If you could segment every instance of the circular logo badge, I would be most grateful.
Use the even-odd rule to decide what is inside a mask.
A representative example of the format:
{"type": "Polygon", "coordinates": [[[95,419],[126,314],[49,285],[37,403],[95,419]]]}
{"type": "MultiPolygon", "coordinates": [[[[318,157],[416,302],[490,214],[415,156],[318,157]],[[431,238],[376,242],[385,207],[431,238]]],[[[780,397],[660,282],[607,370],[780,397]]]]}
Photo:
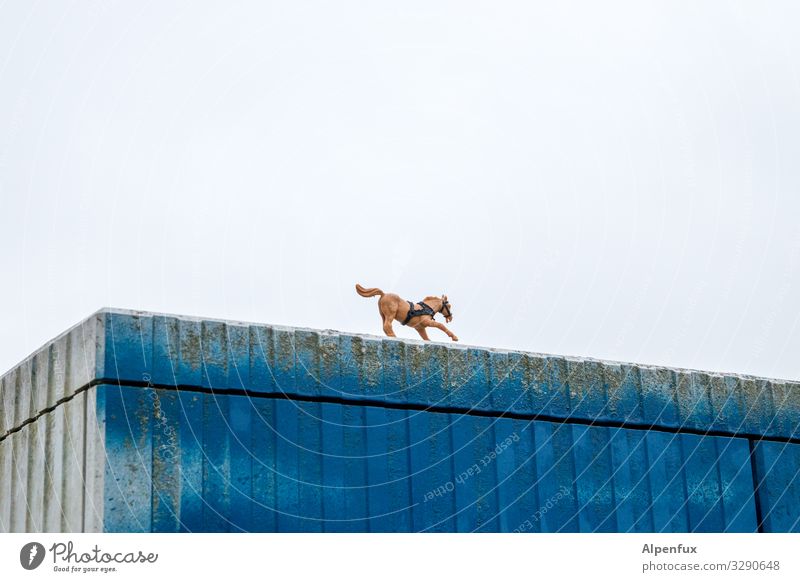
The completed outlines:
{"type": "Polygon", "coordinates": [[[37,542],[30,542],[23,546],[20,552],[20,562],[23,568],[27,570],[33,570],[40,566],[45,557],[45,549],[43,545],[37,542]]]}

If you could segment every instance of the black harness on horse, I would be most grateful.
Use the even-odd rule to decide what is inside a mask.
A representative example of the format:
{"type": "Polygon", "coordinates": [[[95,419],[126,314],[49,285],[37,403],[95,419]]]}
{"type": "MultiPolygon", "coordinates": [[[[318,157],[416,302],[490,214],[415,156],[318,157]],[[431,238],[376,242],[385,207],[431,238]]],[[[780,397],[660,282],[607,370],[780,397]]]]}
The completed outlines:
{"type": "MultiPolygon", "coordinates": [[[[409,310],[402,324],[403,325],[407,325],[411,318],[422,315],[429,315],[433,318],[435,318],[436,311],[428,305],[422,301],[418,302],[420,309],[414,309],[414,303],[408,300],[409,310]]],[[[446,307],[448,311],[447,317],[450,317],[449,303],[444,302],[439,312],[443,312],[446,307]]]]}
{"type": "Polygon", "coordinates": [[[402,324],[403,325],[407,325],[409,321],[412,317],[423,315],[429,315],[434,316],[435,313],[433,309],[425,303],[421,301],[419,301],[420,309],[414,309],[414,302],[408,301],[409,306],[409,310],[402,324]]]}

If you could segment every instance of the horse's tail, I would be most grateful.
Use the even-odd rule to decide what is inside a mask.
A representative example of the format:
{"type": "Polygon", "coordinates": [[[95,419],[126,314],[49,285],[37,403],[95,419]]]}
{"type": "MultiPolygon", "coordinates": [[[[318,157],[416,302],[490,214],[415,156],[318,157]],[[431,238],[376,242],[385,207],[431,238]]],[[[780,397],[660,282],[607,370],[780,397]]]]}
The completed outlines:
{"type": "Polygon", "coordinates": [[[360,284],[356,284],[355,286],[357,293],[363,297],[371,297],[377,295],[383,296],[384,292],[378,288],[363,288],[360,284]]]}

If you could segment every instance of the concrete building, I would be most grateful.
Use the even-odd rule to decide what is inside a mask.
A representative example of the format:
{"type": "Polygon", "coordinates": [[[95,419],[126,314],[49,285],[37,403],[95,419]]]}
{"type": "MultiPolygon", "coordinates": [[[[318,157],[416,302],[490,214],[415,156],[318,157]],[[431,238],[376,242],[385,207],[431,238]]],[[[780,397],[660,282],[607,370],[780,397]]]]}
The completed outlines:
{"type": "Polygon", "coordinates": [[[55,339],[3,376],[0,397],[0,531],[531,531],[783,532],[800,530],[800,383],[769,379],[312,330],[118,310],[103,309],[55,339]]]}

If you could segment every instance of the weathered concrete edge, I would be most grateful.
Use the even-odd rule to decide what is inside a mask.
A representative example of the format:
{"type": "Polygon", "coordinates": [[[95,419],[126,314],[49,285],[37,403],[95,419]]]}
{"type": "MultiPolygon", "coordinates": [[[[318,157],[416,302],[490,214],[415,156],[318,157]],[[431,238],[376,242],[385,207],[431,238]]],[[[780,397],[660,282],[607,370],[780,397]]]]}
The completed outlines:
{"type": "Polygon", "coordinates": [[[104,520],[105,486],[105,408],[103,403],[104,393],[92,387],[79,391],[67,400],[41,414],[22,426],[8,438],[0,440],[0,532],[102,532],[104,520]]]}
{"type": "Polygon", "coordinates": [[[18,429],[26,423],[70,400],[75,394],[84,389],[96,378],[104,374],[103,366],[106,336],[105,329],[106,315],[105,310],[99,310],[45,344],[0,378],[0,438],[18,429]]]}
{"type": "Polygon", "coordinates": [[[324,344],[337,350],[333,382],[357,398],[383,398],[388,401],[506,411],[593,420],[624,419],[633,423],[756,434],[786,438],[797,438],[800,384],[742,374],[719,373],[436,342],[388,338],[381,336],[109,308],[104,308],[57,337],[2,377],[0,401],[0,439],[100,379],[107,381],[151,381],[161,349],[161,384],[209,388],[248,388],[303,396],[333,393],[323,388],[326,372],[320,368],[317,379],[305,366],[309,358],[325,359],[317,351],[324,344]],[[375,390],[375,366],[388,368],[388,358],[399,357],[407,370],[394,369],[391,374],[405,377],[390,395],[375,390]],[[534,361],[542,380],[530,391],[531,371],[516,370],[516,363],[534,361]],[[275,349],[273,360],[254,366],[254,339],[262,353],[275,349]],[[180,341],[197,341],[190,361],[182,361],[180,341]],[[214,333],[221,355],[201,339],[209,329],[214,333]],[[447,380],[439,380],[431,372],[438,365],[446,369],[447,380]],[[235,334],[240,342],[237,355],[231,341],[235,334]],[[290,355],[281,361],[277,344],[290,355]],[[361,371],[353,368],[354,360],[360,360],[361,371]],[[139,326],[138,335],[131,330],[130,325],[139,326]],[[163,326],[163,336],[158,336],[157,327],[163,326]],[[163,374],[166,361],[170,374],[163,374]],[[524,391],[524,403],[517,404],[524,391]]]}
{"type": "Polygon", "coordinates": [[[518,350],[447,341],[431,341],[427,342],[413,338],[391,338],[381,335],[334,330],[245,321],[158,312],[105,307],[100,309],[90,317],[106,314],[116,314],[143,317],[167,318],[198,323],[213,322],[237,326],[251,326],[266,327],[287,331],[297,331],[350,336],[364,339],[424,346],[429,345],[438,345],[455,349],[472,349],[507,354],[517,354],[544,357],[557,357],[575,361],[590,362],[619,366],[634,366],[642,369],[665,370],[687,373],[699,373],[717,376],[726,376],[754,380],[763,380],[775,382],[798,383],[800,379],[795,380],[761,376],[735,372],[722,372],[674,366],[664,366],[620,360],[610,360],[585,356],[518,350]]]}

